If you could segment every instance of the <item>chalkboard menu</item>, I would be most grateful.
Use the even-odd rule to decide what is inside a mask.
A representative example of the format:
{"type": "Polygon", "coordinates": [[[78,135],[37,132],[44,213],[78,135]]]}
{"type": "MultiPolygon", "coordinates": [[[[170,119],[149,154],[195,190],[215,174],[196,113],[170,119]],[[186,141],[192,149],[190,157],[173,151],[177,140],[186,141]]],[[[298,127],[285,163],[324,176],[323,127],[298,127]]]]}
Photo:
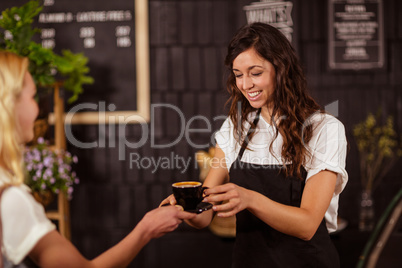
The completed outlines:
{"type": "Polygon", "coordinates": [[[383,19],[382,0],[329,0],[329,40],[328,45],[329,67],[332,69],[354,69],[354,70],[384,68],[384,46],[383,19]]]}
{"type": "MultiPolygon", "coordinates": [[[[81,103],[106,104],[108,108],[113,106],[113,110],[134,111],[138,110],[137,95],[137,89],[136,42],[136,0],[116,0],[110,1],[88,0],[45,0],[43,9],[37,18],[33,26],[42,29],[37,41],[47,48],[51,48],[58,54],[64,49],[69,49],[75,53],[84,53],[89,59],[90,74],[95,80],[94,85],[84,85],[84,93],[74,105],[81,103]]],[[[21,6],[28,0],[1,0],[0,10],[14,6],[21,6]]],[[[137,2],[148,2],[143,0],[137,2]]]]}

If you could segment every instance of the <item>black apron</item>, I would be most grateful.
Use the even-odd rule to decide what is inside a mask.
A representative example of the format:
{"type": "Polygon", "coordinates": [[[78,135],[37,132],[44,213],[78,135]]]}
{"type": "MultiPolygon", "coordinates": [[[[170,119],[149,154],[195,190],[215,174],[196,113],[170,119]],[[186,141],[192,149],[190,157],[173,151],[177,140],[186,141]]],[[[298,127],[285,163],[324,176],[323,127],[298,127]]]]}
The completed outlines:
{"type": "MultiPolygon", "coordinates": [[[[262,267],[277,268],[312,267],[340,267],[338,254],[329,236],[324,219],[313,237],[309,242],[277,231],[262,221],[247,210],[244,210],[236,214],[236,243],[235,241],[232,263],[232,267],[237,268],[251,267],[255,268],[262,267]]],[[[301,199],[304,189],[307,172],[303,169],[303,181],[296,177],[286,177],[281,170],[282,166],[272,165],[257,165],[240,161],[248,142],[249,131],[236,160],[232,165],[229,172],[231,182],[245,188],[258,192],[275,201],[285,205],[300,207],[301,199]]],[[[254,121],[254,125],[257,125],[259,118],[259,110],[254,121]]]]}

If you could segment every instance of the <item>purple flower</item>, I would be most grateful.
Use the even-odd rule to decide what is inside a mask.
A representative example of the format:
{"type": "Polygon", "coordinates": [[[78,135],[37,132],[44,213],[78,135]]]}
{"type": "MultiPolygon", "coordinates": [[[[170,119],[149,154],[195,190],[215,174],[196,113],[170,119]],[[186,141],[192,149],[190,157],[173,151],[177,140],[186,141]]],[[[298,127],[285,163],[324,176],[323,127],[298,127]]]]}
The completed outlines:
{"type": "Polygon", "coordinates": [[[38,171],[39,170],[42,170],[44,166],[42,163],[39,163],[37,166],[38,171]]]}
{"type": "Polygon", "coordinates": [[[32,154],[28,151],[25,153],[24,160],[27,162],[31,162],[33,157],[32,158],[32,154]]]}
{"type": "Polygon", "coordinates": [[[53,165],[53,160],[51,156],[47,156],[43,161],[43,164],[47,167],[51,167],[52,163],[53,165]]]}
{"type": "Polygon", "coordinates": [[[27,165],[27,170],[30,171],[32,170],[32,164],[31,163],[27,165]]]}
{"type": "Polygon", "coordinates": [[[72,171],[71,163],[78,163],[78,157],[66,151],[62,150],[55,151],[50,149],[47,141],[39,137],[37,146],[31,147],[26,147],[24,158],[27,170],[31,179],[28,183],[34,189],[50,189],[56,193],[61,191],[65,191],[69,199],[71,199],[73,190],[73,185],[81,182],[76,176],[76,173],[72,171]]]}
{"type": "Polygon", "coordinates": [[[44,174],[49,177],[53,176],[52,175],[52,170],[48,168],[48,170],[47,168],[44,174]]]}
{"type": "Polygon", "coordinates": [[[41,158],[41,157],[40,153],[38,149],[34,149],[32,152],[32,157],[34,161],[38,161],[39,162],[41,158]]]}
{"type": "Polygon", "coordinates": [[[64,168],[63,167],[59,167],[58,170],[58,172],[62,175],[66,174],[65,173],[64,168]]]}

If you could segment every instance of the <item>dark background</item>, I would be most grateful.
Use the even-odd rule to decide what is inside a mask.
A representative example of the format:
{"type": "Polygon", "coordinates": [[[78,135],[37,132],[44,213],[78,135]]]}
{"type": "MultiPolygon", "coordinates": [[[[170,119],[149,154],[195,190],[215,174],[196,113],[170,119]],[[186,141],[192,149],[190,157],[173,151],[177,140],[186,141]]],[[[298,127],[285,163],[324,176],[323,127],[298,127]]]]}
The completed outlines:
{"type": "MultiPolygon", "coordinates": [[[[402,2],[395,0],[384,0],[384,25],[386,64],[385,69],[364,71],[332,71],[328,70],[327,47],[327,1],[317,0],[295,0],[292,15],[294,23],[293,42],[304,65],[312,95],[324,106],[335,101],[339,102],[339,119],[344,123],[350,148],[347,160],[347,170],[349,174],[349,183],[341,195],[339,214],[350,223],[347,229],[333,238],[340,254],[342,267],[354,267],[369,234],[357,232],[359,200],[361,190],[357,150],[352,134],[353,126],[364,119],[368,112],[376,112],[380,105],[386,114],[393,114],[399,134],[402,127],[402,2]]],[[[212,118],[226,113],[224,106],[227,96],[224,86],[224,75],[223,60],[228,42],[235,31],[247,21],[242,7],[253,2],[244,0],[200,1],[157,1],[149,0],[150,26],[151,104],[167,103],[177,106],[184,114],[187,122],[192,116],[201,115],[213,122],[212,128],[215,132],[223,122],[212,118]]],[[[146,212],[158,206],[161,200],[171,193],[170,186],[172,182],[187,179],[198,179],[198,170],[193,156],[198,149],[193,147],[183,137],[177,145],[166,149],[152,149],[149,141],[139,149],[128,149],[126,155],[129,160],[129,153],[138,153],[143,157],[169,157],[172,151],[176,155],[192,159],[191,168],[184,173],[175,169],[161,169],[154,173],[147,169],[130,169],[129,161],[118,161],[118,148],[79,149],[69,148],[80,157],[78,171],[81,181],[71,203],[73,243],[88,257],[94,257],[118,241],[131,230],[146,212]]],[[[230,267],[231,249],[234,241],[217,237],[208,230],[197,231],[183,224],[178,230],[148,244],[134,261],[131,267],[188,267],[230,267]]],[[[164,144],[175,140],[180,134],[181,125],[179,115],[172,109],[156,109],[153,138],[156,144],[164,144]]],[[[383,181],[374,194],[376,212],[378,217],[402,185],[401,174],[401,161],[399,161],[383,181]]],[[[79,140],[90,141],[96,140],[99,135],[97,126],[74,126],[73,130],[79,140]]],[[[126,126],[125,137],[134,142],[141,138],[141,128],[136,125],[126,126]]],[[[194,144],[210,144],[211,132],[190,135],[194,144]]],[[[195,128],[205,128],[206,124],[196,120],[195,128]]]]}
{"type": "MultiPolygon", "coordinates": [[[[354,267],[369,234],[357,232],[359,201],[361,189],[357,149],[352,133],[353,126],[366,118],[368,112],[376,112],[380,105],[385,113],[394,116],[397,129],[401,133],[402,122],[402,2],[395,0],[383,0],[386,65],[384,69],[363,71],[330,71],[328,67],[327,1],[317,0],[294,0],[292,15],[294,23],[294,44],[304,65],[312,95],[324,106],[335,101],[339,101],[339,119],[344,123],[350,148],[346,167],[349,174],[349,183],[340,197],[339,215],[348,221],[348,228],[333,238],[340,254],[342,267],[354,267]]],[[[224,73],[223,62],[228,42],[235,31],[247,21],[242,7],[253,2],[244,0],[198,1],[157,1],[149,0],[150,28],[151,103],[168,103],[176,106],[185,114],[186,122],[195,115],[203,115],[213,123],[213,131],[217,130],[222,122],[212,118],[226,113],[224,106],[227,96],[224,86],[224,73]]],[[[185,179],[198,179],[199,170],[195,168],[194,155],[197,150],[183,138],[177,145],[167,149],[152,149],[149,141],[140,149],[129,149],[125,155],[135,152],[144,157],[169,157],[171,152],[186,158],[192,158],[191,169],[182,174],[180,170],[162,169],[153,174],[149,169],[130,169],[129,161],[118,161],[118,149],[108,148],[85,150],[69,148],[80,157],[78,173],[81,180],[71,204],[73,241],[87,257],[93,257],[121,239],[142,217],[146,212],[156,207],[163,198],[171,193],[170,186],[172,182],[185,179]]],[[[191,262],[191,267],[230,267],[232,241],[216,237],[207,230],[197,231],[183,224],[178,230],[148,244],[134,261],[132,267],[187,267],[191,262]]],[[[153,137],[157,144],[167,143],[176,139],[180,133],[180,119],[175,111],[157,108],[154,123],[155,127],[153,137]]],[[[401,186],[401,161],[399,161],[385,178],[374,194],[376,213],[378,217],[401,186]]],[[[81,140],[94,141],[99,135],[97,126],[74,126],[73,130],[81,140]]],[[[139,126],[126,126],[126,136],[133,141],[139,141],[142,132],[139,126]]],[[[192,141],[197,144],[210,144],[211,132],[191,135],[192,141]]],[[[206,125],[198,121],[198,129],[206,125]]]]}
{"type": "MultiPolygon", "coordinates": [[[[349,176],[349,182],[340,197],[339,215],[349,222],[347,229],[332,237],[341,257],[342,267],[354,267],[369,233],[357,232],[359,200],[361,190],[357,149],[352,134],[353,126],[366,118],[368,112],[376,112],[380,106],[387,115],[393,115],[398,133],[402,128],[402,2],[397,0],[383,0],[386,68],[366,71],[330,71],[328,67],[327,0],[293,0],[292,16],[294,23],[293,42],[304,65],[312,95],[324,106],[335,101],[339,103],[339,119],[344,123],[350,148],[346,166],[349,176]]],[[[148,211],[158,206],[161,200],[171,193],[170,186],[172,182],[186,179],[197,180],[199,172],[194,159],[195,152],[200,149],[189,144],[184,137],[174,146],[164,149],[152,148],[150,140],[139,149],[126,148],[126,161],[118,161],[119,148],[112,148],[108,135],[110,128],[118,129],[114,126],[106,127],[106,132],[99,134],[99,127],[95,125],[75,125],[72,130],[77,139],[89,142],[97,140],[101,136],[106,138],[106,148],[82,149],[69,145],[69,150],[79,157],[77,172],[82,182],[76,188],[71,205],[72,241],[86,257],[93,258],[123,238],[148,211]],[[186,159],[191,158],[190,170],[184,171],[176,169],[160,169],[153,173],[151,169],[130,168],[129,153],[137,153],[145,158],[171,157],[171,152],[186,159]]],[[[228,42],[236,30],[247,21],[242,7],[254,1],[238,0],[193,0],[159,1],[149,0],[151,88],[151,104],[166,103],[177,106],[185,116],[186,123],[195,115],[205,116],[212,124],[212,131],[190,135],[192,142],[205,149],[210,145],[212,132],[218,129],[223,120],[214,120],[215,116],[227,114],[224,106],[227,96],[224,86],[224,75],[223,60],[228,42]]],[[[176,231],[150,243],[142,250],[130,267],[230,267],[231,250],[234,240],[218,238],[208,230],[195,230],[183,224],[176,231]]],[[[150,137],[158,144],[170,143],[180,135],[181,125],[179,115],[171,109],[155,108],[154,130],[150,137]]],[[[374,193],[376,213],[378,217],[402,185],[401,174],[401,160],[399,160],[374,193]]],[[[141,139],[142,129],[137,125],[127,125],[120,134],[133,142],[141,139]]],[[[206,128],[205,122],[196,121],[192,128],[206,128]]],[[[101,99],[108,101],[108,94],[100,87],[101,99]]]]}

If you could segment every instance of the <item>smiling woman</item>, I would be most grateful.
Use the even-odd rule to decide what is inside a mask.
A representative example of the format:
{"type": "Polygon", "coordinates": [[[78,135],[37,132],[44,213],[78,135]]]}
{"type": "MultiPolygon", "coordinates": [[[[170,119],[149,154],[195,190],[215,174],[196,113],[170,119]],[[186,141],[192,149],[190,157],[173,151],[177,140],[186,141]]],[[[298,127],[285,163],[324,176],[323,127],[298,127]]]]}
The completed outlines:
{"type": "MultiPolygon", "coordinates": [[[[328,233],[337,230],[337,215],[339,194],[344,189],[348,177],[345,169],[346,147],[345,129],[340,121],[320,110],[319,105],[308,95],[306,81],[296,54],[286,37],[273,27],[262,23],[254,23],[242,27],[231,40],[225,62],[230,72],[227,83],[227,88],[231,95],[229,116],[215,136],[216,146],[214,161],[204,183],[207,188],[203,202],[214,203],[213,209],[218,217],[228,218],[236,215],[236,238],[232,263],[233,267],[339,267],[338,255],[328,233]]],[[[207,211],[188,221],[193,227],[202,228],[210,225],[213,215],[212,211],[207,211]]],[[[175,197],[171,196],[162,202],[176,203],[175,197]]]]}
{"type": "Polygon", "coordinates": [[[271,113],[268,108],[271,107],[272,97],[275,87],[275,80],[276,74],[273,65],[258,54],[254,48],[250,48],[238,56],[233,62],[233,72],[236,78],[236,86],[248,100],[251,106],[257,109],[261,108],[261,114],[269,123],[271,119],[271,113]]]}

